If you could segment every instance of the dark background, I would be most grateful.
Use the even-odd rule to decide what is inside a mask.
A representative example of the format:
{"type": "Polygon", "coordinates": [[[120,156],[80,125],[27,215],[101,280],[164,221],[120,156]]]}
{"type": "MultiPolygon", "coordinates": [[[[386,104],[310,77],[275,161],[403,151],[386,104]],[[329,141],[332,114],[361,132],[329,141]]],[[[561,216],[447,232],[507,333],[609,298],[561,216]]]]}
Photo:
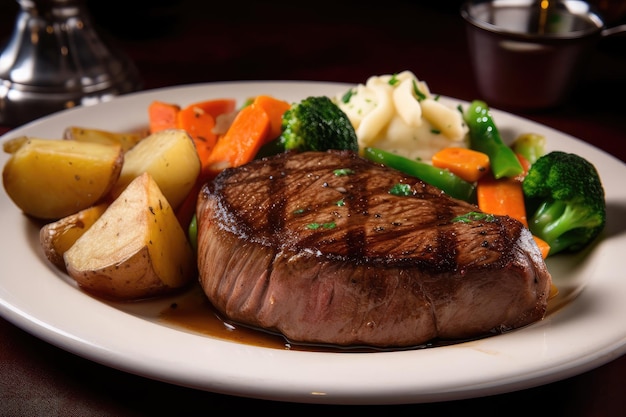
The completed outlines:
{"type": "MultiPolygon", "coordinates": [[[[427,82],[432,92],[465,100],[480,98],[476,89],[467,51],[463,23],[458,13],[459,1],[424,1],[362,2],[350,1],[282,2],[162,0],[90,0],[89,5],[98,28],[113,46],[129,56],[138,68],[146,89],[173,85],[230,80],[309,80],[363,82],[371,75],[388,74],[408,69],[427,82]]],[[[225,413],[281,413],[322,412],[409,415],[480,415],[493,416],[520,414],[585,417],[626,415],[626,357],[617,358],[608,364],[573,378],[514,393],[454,402],[397,406],[343,407],[288,404],[218,395],[170,385],[121,372],[83,359],[41,341],[0,318],[0,416],[32,415],[165,416],[189,416],[225,413]]],[[[575,136],[625,160],[626,122],[626,43],[623,37],[603,40],[590,58],[588,67],[571,100],[562,107],[548,112],[529,113],[521,115],[575,136]]],[[[18,6],[16,1],[0,0],[0,45],[10,35],[18,6]]],[[[611,22],[623,22],[621,11],[611,22]]],[[[11,130],[1,126],[0,134],[11,130]]]]}
{"type": "MultiPolygon", "coordinates": [[[[397,1],[385,3],[321,0],[314,2],[278,2],[174,0],[87,0],[95,25],[110,44],[131,58],[139,70],[145,89],[173,85],[230,80],[306,80],[363,82],[371,75],[399,72],[408,69],[427,82],[432,92],[465,100],[481,98],[476,89],[465,40],[465,30],[459,12],[460,0],[424,1],[397,1]]],[[[590,142],[616,155],[623,146],[621,142],[604,141],[598,137],[622,135],[626,130],[624,117],[626,89],[626,35],[601,40],[590,59],[570,101],[560,108],[546,113],[529,113],[524,116],[590,142]],[[600,122],[592,132],[589,127],[590,122],[600,122]]],[[[0,43],[10,35],[18,5],[16,1],[2,0],[0,4],[0,43]]],[[[626,22],[626,1],[595,0],[599,5],[604,3],[610,25],[626,22]]]]}

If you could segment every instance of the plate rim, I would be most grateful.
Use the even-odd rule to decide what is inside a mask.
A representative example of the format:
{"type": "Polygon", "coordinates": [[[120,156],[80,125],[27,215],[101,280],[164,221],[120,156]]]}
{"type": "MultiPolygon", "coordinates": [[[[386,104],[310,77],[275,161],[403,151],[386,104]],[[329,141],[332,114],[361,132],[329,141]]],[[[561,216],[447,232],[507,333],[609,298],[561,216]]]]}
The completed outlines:
{"type": "MultiPolygon", "coordinates": [[[[545,340],[564,333],[557,325],[571,326],[570,310],[559,311],[540,322],[509,333],[473,342],[425,350],[367,353],[323,353],[280,350],[244,345],[208,338],[212,345],[209,350],[223,354],[227,350],[236,359],[249,364],[249,355],[263,358],[266,363],[251,373],[250,369],[215,369],[205,364],[182,364],[165,360],[163,352],[153,352],[149,355],[119,343],[103,340],[80,327],[89,325],[87,318],[81,318],[70,324],[45,321],[39,315],[39,308],[25,308],[23,299],[16,298],[6,286],[6,274],[17,274],[21,268],[3,254],[9,246],[4,237],[0,240],[0,278],[0,315],[18,327],[51,344],[77,355],[112,368],[153,379],[216,393],[282,401],[329,404],[393,404],[455,400],[504,393],[552,382],[584,372],[606,363],[626,353],[626,326],[601,346],[585,345],[586,355],[551,356],[560,352],[550,352],[551,344],[545,340]],[[436,370],[432,365],[411,363],[419,358],[422,362],[432,358],[450,360],[450,366],[468,358],[488,368],[489,380],[475,375],[455,375],[455,381],[450,380],[450,375],[434,375],[436,370]],[[510,343],[517,343],[522,332],[545,342],[531,348],[540,357],[529,364],[510,352],[510,343]],[[387,366],[397,367],[397,372],[410,370],[428,372],[429,385],[410,379],[394,383],[388,370],[384,377],[376,376],[377,380],[388,384],[370,384],[375,372],[384,372],[387,366]],[[286,364],[310,373],[308,381],[297,377],[279,367],[286,364]],[[331,370],[336,381],[330,381],[323,373],[331,370]],[[539,366],[539,362],[550,365],[549,372],[539,366]],[[164,360],[156,368],[151,361],[164,360]],[[385,363],[376,363],[379,357],[384,357],[385,363]],[[512,358],[522,362],[512,365],[512,358]]],[[[94,112],[98,109],[121,108],[128,104],[162,95],[194,96],[200,90],[221,91],[234,88],[239,95],[243,91],[290,91],[294,89],[306,91],[340,91],[355,84],[320,81],[282,81],[261,80],[202,83],[173,86],[131,93],[95,106],[65,110],[34,121],[6,133],[0,138],[2,142],[23,132],[40,131],[50,124],[59,124],[70,118],[94,112]]],[[[96,316],[128,322],[153,342],[163,333],[163,327],[102,303],[81,292],[69,281],[62,279],[37,283],[76,303],[76,307],[88,307],[96,316]]],[[[589,152],[608,166],[623,169],[626,165],[608,153],[576,138],[547,126],[493,108],[494,116],[523,123],[556,135],[575,147],[589,152]]],[[[615,236],[609,236],[596,247],[588,269],[605,273],[603,250],[611,252],[613,241],[621,247],[626,241],[624,229],[615,236]]],[[[600,281],[590,283],[579,295],[575,302],[592,304],[596,293],[613,284],[610,276],[602,275],[600,281]]],[[[207,337],[169,329],[165,333],[174,331],[183,340],[190,343],[194,360],[200,357],[207,337]]],[[[38,253],[39,261],[32,266],[33,272],[60,276],[38,253]]],[[[15,209],[0,219],[0,227],[7,227],[22,216],[15,209]]],[[[626,196],[621,192],[614,201],[626,207],[626,196]]],[[[23,240],[34,251],[38,250],[32,236],[23,240]]],[[[582,323],[593,322],[591,315],[582,317],[582,323]]],[[[0,204],[5,204],[8,198],[3,190],[0,204]]],[[[458,103],[467,103],[463,100],[443,97],[458,103]]],[[[626,294],[623,287],[612,295],[626,294]]],[[[29,229],[23,218],[19,227],[29,229]]],[[[608,314],[604,310],[593,314],[608,314]]],[[[42,301],[42,295],[33,298],[42,301]]],[[[600,296],[607,297],[606,290],[600,296]]]]}

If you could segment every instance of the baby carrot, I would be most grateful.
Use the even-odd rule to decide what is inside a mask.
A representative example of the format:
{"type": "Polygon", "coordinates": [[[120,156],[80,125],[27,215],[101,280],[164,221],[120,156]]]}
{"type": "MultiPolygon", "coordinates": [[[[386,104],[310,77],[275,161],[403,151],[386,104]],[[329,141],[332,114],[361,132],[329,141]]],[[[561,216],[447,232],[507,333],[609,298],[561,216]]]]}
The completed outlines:
{"type": "Polygon", "coordinates": [[[533,237],[539,248],[543,259],[546,259],[548,255],[550,250],[550,246],[547,242],[542,239],[538,237],[533,235],[533,237]]]}
{"type": "Polygon", "coordinates": [[[523,169],[522,173],[521,173],[513,178],[517,179],[519,181],[523,181],[524,177],[526,176],[531,165],[531,164],[528,159],[527,159],[522,155],[516,152],[516,156],[520,163],[523,169]]]}
{"type": "Polygon", "coordinates": [[[178,116],[178,127],[186,130],[193,138],[203,165],[203,172],[185,200],[177,210],[177,217],[183,228],[189,224],[196,210],[197,197],[201,187],[208,178],[217,174],[207,165],[215,163],[220,154],[224,157],[228,150],[224,143],[221,148],[212,158],[211,156],[221,135],[215,133],[214,129],[218,116],[236,111],[236,100],[224,98],[222,99],[212,99],[191,104],[181,110],[178,116]]]}
{"type": "Polygon", "coordinates": [[[515,178],[505,177],[496,180],[490,172],[480,178],[477,182],[476,189],[478,207],[485,213],[500,215],[507,215],[518,220],[528,227],[524,197],[522,187],[522,182],[515,178]]]}
{"type": "Polygon", "coordinates": [[[263,108],[269,117],[270,123],[270,130],[268,134],[266,142],[268,142],[278,137],[282,132],[282,117],[285,111],[290,108],[290,103],[267,95],[259,95],[254,98],[253,103],[254,104],[263,108]]]}
{"type": "Polygon", "coordinates": [[[186,198],[176,210],[176,216],[180,224],[184,229],[188,227],[196,211],[196,207],[199,193],[204,182],[197,181],[194,185],[189,193],[186,198]]]}
{"type": "Polygon", "coordinates": [[[206,162],[203,170],[202,179],[211,178],[224,169],[230,167],[236,167],[251,161],[266,140],[270,129],[270,118],[264,109],[260,106],[252,104],[241,109],[233,121],[233,123],[225,134],[219,138],[214,148],[206,162]]]}
{"type": "Polygon", "coordinates": [[[177,115],[180,110],[180,106],[170,103],[154,100],[156,101],[151,102],[148,108],[149,130],[152,133],[162,130],[176,128],[176,123],[177,115]]]}
{"type": "Polygon", "coordinates": [[[202,108],[191,105],[180,110],[177,115],[176,122],[177,128],[185,130],[192,138],[196,146],[200,160],[203,164],[208,158],[214,147],[217,140],[217,136],[213,131],[215,124],[214,116],[205,112],[202,108]]]}
{"type": "Polygon", "coordinates": [[[432,157],[431,161],[434,166],[447,169],[460,177],[466,181],[471,182],[475,182],[485,174],[490,168],[488,155],[482,152],[466,148],[454,147],[447,147],[435,153],[432,157]]]}
{"type": "Polygon", "coordinates": [[[211,99],[194,103],[186,107],[191,107],[198,108],[216,118],[221,114],[230,113],[236,110],[236,100],[231,98],[220,98],[216,99],[211,99]]]}

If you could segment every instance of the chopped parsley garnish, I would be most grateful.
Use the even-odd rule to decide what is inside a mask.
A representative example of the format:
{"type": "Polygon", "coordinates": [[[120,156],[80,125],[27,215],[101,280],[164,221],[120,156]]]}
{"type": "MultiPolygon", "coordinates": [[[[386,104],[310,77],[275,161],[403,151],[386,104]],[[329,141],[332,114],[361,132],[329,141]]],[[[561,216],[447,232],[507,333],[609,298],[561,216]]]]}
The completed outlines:
{"type": "Polygon", "coordinates": [[[417,101],[421,101],[427,98],[425,94],[419,90],[417,83],[414,79],[413,82],[413,89],[414,93],[417,97],[417,101]]]}
{"type": "Polygon", "coordinates": [[[342,96],[341,101],[344,103],[348,103],[351,99],[354,94],[356,94],[354,90],[352,89],[350,89],[342,96]]]}
{"type": "Polygon", "coordinates": [[[412,194],[411,190],[411,186],[408,184],[397,183],[389,191],[390,194],[398,196],[408,196],[412,194]]]}
{"type": "Polygon", "coordinates": [[[338,176],[342,176],[349,175],[353,174],[355,172],[351,169],[347,168],[340,168],[342,169],[337,169],[333,171],[334,175],[338,176]]]}
{"type": "Polygon", "coordinates": [[[326,223],[309,223],[306,227],[307,229],[312,230],[316,230],[321,228],[326,229],[332,229],[336,227],[336,223],[334,222],[330,222],[326,223]]]}
{"type": "Polygon", "coordinates": [[[300,208],[293,211],[294,216],[295,215],[300,215],[305,213],[306,211],[306,209],[304,208],[300,208]]]}
{"type": "Polygon", "coordinates": [[[431,133],[436,134],[441,134],[441,130],[434,128],[432,130],[431,128],[431,133]]]}
{"type": "Polygon", "coordinates": [[[388,80],[389,85],[393,86],[400,82],[401,81],[397,78],[397,74],[393,74],[389,81],[388,80]]]}
{"type": "Polygon", "coordinates": [[[469,223],[473,221],[481,221],[492,222],[496,220],[496,216],[492,214],[483,213],[479,212],[475,212],[473,211],[456,217],[452,219],[452,222],[456,222],[469,223]]]}
{"type": "Polygon", "coordinates": [[[338,200],[335,204],[340,207],[345,206],[345,202],[342,198],[341,200],[338,200]]]}

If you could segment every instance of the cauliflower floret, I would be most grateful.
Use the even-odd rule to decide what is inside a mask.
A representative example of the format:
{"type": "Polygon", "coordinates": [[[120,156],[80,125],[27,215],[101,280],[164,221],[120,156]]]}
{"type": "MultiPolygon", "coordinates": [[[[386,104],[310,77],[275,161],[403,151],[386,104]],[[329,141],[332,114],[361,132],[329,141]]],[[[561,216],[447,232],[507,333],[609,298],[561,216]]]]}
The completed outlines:
{"type": "Polygon", "coordinates": [[[462,113],[456,109],[451,108],[438,101],[428,98],[420,101],[423,117],[428,121],[449,140],[454,142],[463,140],[466,136],[468,132],[468,128],[464,122],[462,113]]]}
{"type": "Polygon", "coordinates": [[[371,76],[367,81],[337,96],[334,100],[346,114],[355,128],[360,148],[375,146],[408,157],[429,161],[434,153],[443,148],[452,146],[459,147],[468,147],[467,134],[468,130],[459,111],[441,103],[431,93],[426,83],[419,80],[410,70],[392,75],[371,76]]]}
{"type": "Polygon", "coordinates": [[[337,100],[338,105],[346,114],[350,120],[356,132],[361,147],[367,146],[376,138],[392,116],[394,112],[394,108],[391,100],[391,96],[393,87],[377,77],[372,77],[367,81],[366,85],[359,84],[352,92],[349,101],[345,102],[341,100],[337,100]]]}
{"type": "Polygon", "coordinates": [[[372,143],[370,146],[401,155],[411,159],[430,163],[432,156],[438,151],[446,147],[454,146],[465,147],[466,145],[462,142],[452,142],[445,136],[437,132],[431,123],[426,120],[418,127],[412,127],[405,123],[401,117],[396,114],[390,121],[380,134],[379,139],[372,143]]]}

